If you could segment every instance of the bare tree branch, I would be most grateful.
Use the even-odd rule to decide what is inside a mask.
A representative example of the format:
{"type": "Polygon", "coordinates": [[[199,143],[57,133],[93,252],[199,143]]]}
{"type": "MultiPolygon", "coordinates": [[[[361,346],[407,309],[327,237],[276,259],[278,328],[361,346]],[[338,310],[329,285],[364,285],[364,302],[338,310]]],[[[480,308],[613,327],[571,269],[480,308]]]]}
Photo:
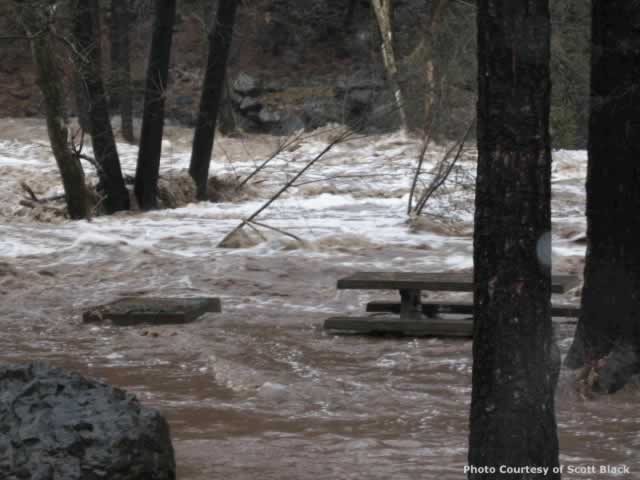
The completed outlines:
{"type": "Polygon", "coordinates": [[[265,210],[289,188],[308,170],[336,145],[348,139],[354,132],[350,130],[345,130],[337,136],[318,154],[310,161],[295,175],[274,195],[270,199],[251,215],[243,221],[220,241],[217,246],[220,247],[224,247],[225,243],[237,232],[243,228],[246,224],[250,223],[261,213],[265,210]]]}
{"type": "Polygon", "coordinates": [[[249,224],[249,226],[254,225],[258,226],[275,231],[281,234],[292,238],[297,241],[301,243],[305,243],[304,240],[297,236],[281,229],[262,223],[252,220],[249,224]]]}
{"type": "Polygon", "coordinates": [[[414,210],[415,215],[420,215],[422,212],[427,202],[435,192],[446,181],[460,157],[464,146],[475,122],[475,118],[469,125],[463,137],[457,145],[453,145],[446,153],[442,160],[438,163],[437,171],[432,181],[423,193],[414,210]],[[455,157],[447,164],[448,159],[457,147],[457,151],[455,157]]]}

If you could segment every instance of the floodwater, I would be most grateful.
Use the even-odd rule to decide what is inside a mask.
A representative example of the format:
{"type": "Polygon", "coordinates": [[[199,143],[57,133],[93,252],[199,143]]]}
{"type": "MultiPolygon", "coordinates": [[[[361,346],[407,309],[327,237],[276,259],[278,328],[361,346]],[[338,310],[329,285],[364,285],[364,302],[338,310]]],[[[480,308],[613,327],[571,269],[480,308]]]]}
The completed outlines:
{"type": "MultiPolygon", "coordinates": [[[[174,210],[96,218],[92,221],[69,222],[53,216],[36,216],[18,205],[24,180],[41,196],[53,195],[60,189],[41,121],[0,119],[0,329],[0,354],[3,362],[41,360],[102,379],[135,393],[144,403],[160,409],[170,422],[180,480],[231,479],[461,479],[466,459],[471,363],[471,341],[440,339],[386,339],[329,336],[319,328],[324,318],[337,314],[359,314],[368,300],[394,297],[394,292],[336,291],[335,279],[358,270],[460,271],[471,267],[472,193],[457,185],[433,200],[432,211],[449,219],[423,222],[411,229],[406,223],[407,196],[419,144],[398,134],[353,139],[336,147],[258,220],[303,238],[304,244],[271,230],[262,230],[263,239],[252,232],[234,249],[220,249],[215,245],[243,218],[259,207],[278,187],[318,153],[335,131],[316,132],[282,152],[236,202],[190,205],[174,210]],[[223,313],[209,314],[186,326],[126,327],[82,324],[82,310],[129,294],[179,296],[219,296],[223,301],[223,313]]],[[[563,465],[568,479],[640,478],[638,387],[633,385],[612,396],[585,399],[576,393],[570,373],[562,374],[556,402],[563,465]],[[579,473],[590,467],[627,466],[631,474],[579,473]]],[[[583,254],[585,152],[556,152],[554,168],[554,270],[580,273],[583,254]]],[[[278,146],[276,137],[256,136],[221,140],[212,167],[213,174],[243,177],[278,146]]],[[[164,147],[163,172],[187,167],[191,132],[169,127],[164,147]]],[[[469,182],[475,168],[471,151],[460,165],[459,182],[469,182]]],[[[120,149],[126,173],[135,169],[135,148],[122,144],[120,149]]],[[[571,342],[572,326],[558,325],[557,336],[564,353],[571,342]]],[[[427,171],[444,149],[437,147],[428,159],[427,171]]],[[[563,300],[575,300],[578,292],[570,292],[563,300]]]]}

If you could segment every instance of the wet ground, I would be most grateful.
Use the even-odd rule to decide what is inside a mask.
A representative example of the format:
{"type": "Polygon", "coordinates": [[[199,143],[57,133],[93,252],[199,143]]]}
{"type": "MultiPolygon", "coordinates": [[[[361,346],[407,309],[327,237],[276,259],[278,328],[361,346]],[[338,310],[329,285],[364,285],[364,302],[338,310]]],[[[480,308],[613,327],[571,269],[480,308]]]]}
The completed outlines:
{"type": "MultiPolygon", "coordinates": [[[[159,408],[170,420],[180,479],[373,479],[464,478],[471,371],[471,341],[434,339],[378,339],[328,336],[319,327],[323,319],[334,314],[359,313],[368,300],[394,297],[394,293],[336,291],[336,279],[353,271],[377,269],[419,271],[460,270],[471,267],[472,199],[467,191],[436,199],[433,211],[452,220],[424,222],[412,230],[406,224],[407,195],[418,144],[397,134],[353,140],[336,148],[305,180],[265,213],[261,220],[305,239],[303,244],[270,230],[243,240],[238,249],[217,249],[217,242],[325,145],[332,132],[320,132],[284,152],[253,182],[250,193],[237,202],[191,205],[175,210],[97,218],[91,222],[39,221],[18,206],[20,180],[26,180],[42,196],[60,190],[41,123],[2,119],[0,126],[0,216],[0,349],[2,361],[42,360],[103,379],[137,394],[145,403],[159,408]],[[131,294],[178,296],[220,296],[224,310],[185,326],[119,328],[106,325],[83,325],[80,316],[85,308],[131,294]]],[[[630,475],[571,473],[564,479],[640,478],[638,388],[632,385],[616,395],[586,401],[575,392],[570,374],[564,373],[558,389],[557,406],[562,464],[571,468],[627,465],[630,475]]],[[[554,270],[565,272],[581,271],[582,252],[585,152],[556,152],[554,171],[554,270]]],[[[277,139],[269,137],[225,139],[217,147],[213,173],[244,176],[277,146],[277,139]]],[[[163,171],[186,167],[190,132],[169,128],[163,171]]],[[[120,145],[125,170],[133,171],[135,148],[120,145]]],[[[556,332],[564,353],[570,344],[573,327],[565,325],[556,332]]],[[[472,173],[474,156],[469,152],[463,165],[472,173]]],[[[432,165],[442,148],[429,159],[432,165]]],[[[563,299],[575,300],[575,291],[563,299]]]]}

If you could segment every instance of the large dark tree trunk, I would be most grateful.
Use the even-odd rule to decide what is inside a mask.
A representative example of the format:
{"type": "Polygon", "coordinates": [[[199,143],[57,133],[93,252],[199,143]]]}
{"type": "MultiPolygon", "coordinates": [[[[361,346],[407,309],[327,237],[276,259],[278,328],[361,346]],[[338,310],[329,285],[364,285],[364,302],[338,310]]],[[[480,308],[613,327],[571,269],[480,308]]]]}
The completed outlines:
{"type": "Polygon", "coordinates": [[[133,114],[133,108],[130,67],[130,43],[129,39],[130,21],[129,0],[111,0],[111,73],[112,77],[111,86],[111,96],[113,103],[118,106],[121,118],[121,131],[124,139],[130,143],[134,143],[133,114]]]}
{"type": "Polygon", "coordinates": [[[566,359],[566,365],[573,368],[595,364],[607,374],[600,376],[603,390],[614,391],[624,385],[631,374],[638,371],[638,354],[640,350],[640,202],[640,59],[640,10],[635,0],[616,1],[592,0],[591,104],[588,147],[589,153],[587,183],[587,249],[582,298],[582,310],[573,344],[566,359]]]}
{"type": "Polygon", "coordinates": [[[97,24],[98,9],[97,2],[90,0],[78,0],[75,4],[74,32],[76,45],[78,52],[76,63],[85,88],[89,109],[88,114],[93,148],[96,162],[100,167],[98,173],[102,187],[106,196],[105,202],[106,210],[110,213],[129,209],[129,196],[125,186],[110,120],[107,100],[101,74],[99,31],[95,29],[97,24]]]}
{"type": "Polygon", "coordinates": [[[207,200],[207,185],[210,163],[214,140],[217,118],[222,106],[224,82],[227,62],[233,35],[233,29],[238,0],[219,0],[215,22],[209,32],[209,51],[206,71],[202,89],[198,119],[195,131],[189,171],[197,186],[197,199],[202,200],[207,200]]]}
{"type": "Polygon", "coordinates": [[[135,193],[141,208],[147,210],[157,207],[157,185],[159,173],[164,121],[165,90],[167,86],[171,47],[176,10],[176,0],[156,0],[152,40],[146,76],[144,107],[140,143],[135,180],[135,193]]]}
{"type": "Polygon", "coordinates": [[[473,467],[494,467],[499,474],[470,472],[469,479],[505,479],[560,478],[559,474],[499,473],[500,466],[536,466],[553,468],[558,465],[558,445],[554,407],[554,394],[560,360],[553,341],[550,308],[551,247],[550,242],[550,171],[551,163],[549,130],[550,89],[549,68],[550,26],[548,0],[480,0],[478,11],[478,145],[479,149],[474,240],[474,300],[475,310],[469,456],[469,465],[473,467]]]}
{"type": "Polygon", "coordinates": [[[18,12],[27,34],[31,36],[31,47],[37,74],[37,81],[44,98],[48,134],[55,159],[61,175],[65,193],[66,203],[69,215],[73,219],[80,219],[89,216],[89,206],[83,169],[79,159],[73,155],[69,146],[67,122],[64,107],[64,87],[55,50],[52,48],[54,40],[48,30],[51,20],[46,14],[46,10],[34,2],[21,2],[18,12]]]}

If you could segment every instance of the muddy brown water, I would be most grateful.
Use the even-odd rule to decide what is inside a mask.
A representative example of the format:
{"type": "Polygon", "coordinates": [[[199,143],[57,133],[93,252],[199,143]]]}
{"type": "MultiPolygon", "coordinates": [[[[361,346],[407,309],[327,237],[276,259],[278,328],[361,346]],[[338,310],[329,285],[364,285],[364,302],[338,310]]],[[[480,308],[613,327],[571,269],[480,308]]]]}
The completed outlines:
{"type": "MultiPolygon", "coordinates": [[[[2,361],[42,360],[111,382],[139,396],[144,403],[158,408],[168,417],[176,450],[179,478],[193,480],[217,478],[374,479],[462,478],[466,458],[471,366],[471,341],[437,339],[380,339],[328,336],[319,327],[322,319],[335,313],[358,312],[366,301],[381,295],[335,290],[335,278],[379,263],[382,257],[402,255],[408,263],[419,262],[420,250],[362,251],[315,258],[288,251],[275,256],[234,255],[221,250],[207,259],[165,255],[127,257],[117,246],[103,247],[93,261],[85,263],[60,262],[59,253],[22,258],[5,267],[0,282],[2,305],[0,309],[2,361]],[[118,295],[159,292],[172,296],[207,292],[222,297],[224,311],[185,326],[116,328],[108,325],[82,325],[79,316],[84,308],[118,295]]],[[[637,387],[630,386],[617,395],[584,401],[574,391],[569,374],[563,376],[558,392],[557,409],[563,463],[565,467],[627,465],[632,473],[627,478],[640,478],[637,387]]],[[[566,351],[572,332],[570,326],[558,329],[561,347],[566,351]]],[[[564,478],[608,478],[608,475],[575,474],[564,478]]]]}
{"type": "MultiPolygon", "coordinates": [[[[395,292],[335,291],[335,279],[358,270],[432,271],[467,268],[471,264],[470,211],[457,232],[439,231],[429,222],[408,229],[405,222],[406,196],[420,145],[394,133],[338,147],[313,179],[349,177],[305,186],[270,209],[266,221],[304,237],[309,243],[302,248],[277,239],[232,250],[217,249],[215,243],[262,202],[197,206],[173,211],[98,219],[89,224],[16,215],[21,180],[27,181],[40,196],[59,192],[59,180],[47,146],[45,126],[41,120],[7,119],[0,121],[0,361],[44,361],[108,381],[137,395],[145,404],[158,408],[170,421],[180,480],[244,479],[461,479],[466,461],[471,372],[471,342],[467,340],[421,339],[391,339],[329,336],[319,328],[324,318],[337,314],[361,314],[367,301],[395,297],[395,292]],[[127,295],[220,296],[224,310],[184,326],[118,328],[107,325],[83,325],[82,310],[127,295]],[[351,178],[354,171],[365,175],[359,179],[351,178]]],[[[570,373],[562,373],[556,401],[562,462],[568,479],[640,479],[638,403],[640,388],[634,384],[615,395],[586,400],[576,393],[570,373]],[[599,473],[600,467],[628,466],[630,473],[617,476],[599,473]]],[[[583,262],[585,153],[554,152],[554,269],[560,272],[581,271],[583,262]]],[[[247,175],[278,142],[274,137],[217,140],[214,170],[247,175]]],[[[325,146],[314,138],[288,154],[256,185],[262,198],[278,188],[283,179],[325,146]]],[[[168,128],[162,166],[184,168],[188,165],[191,132],[168,128]]],[[[135,170],[136,148],[119,144],[124,169],[131,174],[135,170]]],[[[564,325],[556,331],[563,353],[570,347],[572,327],[564,325]]]]}

